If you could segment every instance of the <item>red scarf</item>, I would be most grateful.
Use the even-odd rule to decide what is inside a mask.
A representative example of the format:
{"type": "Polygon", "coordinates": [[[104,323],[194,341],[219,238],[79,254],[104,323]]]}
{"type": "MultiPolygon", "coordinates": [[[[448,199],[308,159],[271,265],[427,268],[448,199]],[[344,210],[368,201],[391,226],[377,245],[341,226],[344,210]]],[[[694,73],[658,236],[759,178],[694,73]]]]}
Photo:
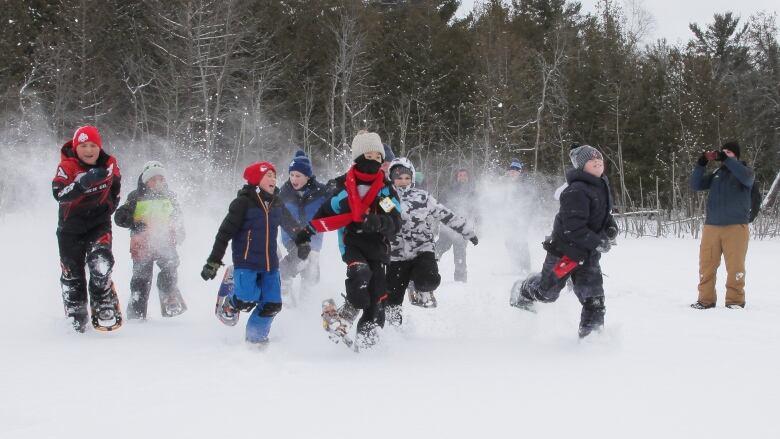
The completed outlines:
{"type": "Polygon", "coordinates": [[[320,233],[339,229],[348,225],[353,222],[362,223],[365,215],[369,212],[370,207],[375,200],[379,192],[384,186],[384,172],[381,170],[375,174],[366,174],[359,171],[352,166],[347,173],[345,185],[347,193],[350,212],[329,217],[317,219],[311,221],[312,226],[320,233]],[[372,182],[369,190],[362,199],[359,194],[357,180],[365,182],[372,182]]]}

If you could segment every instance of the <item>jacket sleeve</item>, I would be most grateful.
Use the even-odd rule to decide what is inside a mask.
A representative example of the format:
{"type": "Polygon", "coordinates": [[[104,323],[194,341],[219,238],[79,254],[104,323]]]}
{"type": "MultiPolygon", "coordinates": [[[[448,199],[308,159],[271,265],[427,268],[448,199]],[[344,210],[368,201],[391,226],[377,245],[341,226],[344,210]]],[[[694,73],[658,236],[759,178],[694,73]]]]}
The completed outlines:
{"type": "Polygon", "coordinates": [[[597,233],[593,232],[588,226],[588,220],[590,216],[590,201],[588,197],[582,190],[570,187],[562,193],[560,203],[561,207],[560,212],[563,230],[563,234],[568,240],[584,250],[591,251],[598,247],[601,242],[602,237],[597,233]]]}
{"type": "Polygon", "coordinates": [[[705,175],[706,167],[697,164],[694,169],[689,181],[690,188],[694,191],[700,191],[709,190],[711,186],[712,181],[714,174],[709,174],[705,175]]]}
{"type": "Polygon", "coordinates": [[[216,262],[221,263],[227,248],[229,242],[240,229],[244,221],[248,205],[248,200],[243,197],[238,197],[231,202],[228,213],[222,222],[217,233],[211,254],[208,258],[208,262],[216,262]]]}
{"type": "Polygon", "coordinates": [[[133,191],[128,196],[126,203],[119,207],[114,214],[114,220],[117,226],[124,228],[132,228],[134,225],[134,217],[137,201],[137,192],[133,191]]]}
{"type": "Polygon", "coordinates": [[[68,169],[68,168],[64,163],[60,163],[58,166],[57,176],[56,174],[52,181],[52,192],[55,199],[59,202],[70,202],[82,196],[84,191],[81,185],[77,184],[75,177],[75,170],[68,169]]]}
{"type": "Polygon", "coordinates": [[[338,214],[332,206],[334,199],[340,194],[338,193],[330,196],[325,198],[327,199],[322,203],[317,211],[311,219],[317,219],[330,217],[338,214]]]}
{"type": "Polygon", "coordinates": [[[281,227],[290,237],[294,239],[295,235],[300,231],[302,227],[283,202],[279,198],[276,201],[281,209],[282,216],[281,223],[281,227]]]}
{"type": "Polygon", "coordinates": [[[743,185],[748,188],[752,187],[755,179],[754,173],[751,169],[735,158],[729,156],[724,162],[725,165],[729,170],[739,181],[743,185]]]}
{"type": "Polygon", "coordinates": [[[466,219],[457,215],[451,210],[442,204],[439,203],[434,197],[429,195],[427,200],[428,208],[434,217],[451,229],[462,235],[465,239],[469,239],[475,235],[473,228],[468,223],[466,219]]]}

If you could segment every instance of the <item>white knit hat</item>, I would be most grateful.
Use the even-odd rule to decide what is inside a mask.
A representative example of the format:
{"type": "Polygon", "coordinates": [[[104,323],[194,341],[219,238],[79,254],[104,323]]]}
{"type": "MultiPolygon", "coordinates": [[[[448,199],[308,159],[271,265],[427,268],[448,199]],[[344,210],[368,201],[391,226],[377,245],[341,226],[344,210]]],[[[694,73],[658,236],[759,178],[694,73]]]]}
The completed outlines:
{"type": "Polygon", "coordinates": [[[165,177],[165,169],[161,163],[157,161],[149,161],[144,165],[143,170],[141,176],[141,181],[145,184],[155,176],[160,176],[165,177]]]}
{"type": "Polygon", "coordinates": [[[379,152],[384,159],[384,147],[380,137],[377,133],[369,132],[365,133],[358,133],[353,139],[351,147],[352,157],[353,161],[362,155],[369,152],[379,152]]]}

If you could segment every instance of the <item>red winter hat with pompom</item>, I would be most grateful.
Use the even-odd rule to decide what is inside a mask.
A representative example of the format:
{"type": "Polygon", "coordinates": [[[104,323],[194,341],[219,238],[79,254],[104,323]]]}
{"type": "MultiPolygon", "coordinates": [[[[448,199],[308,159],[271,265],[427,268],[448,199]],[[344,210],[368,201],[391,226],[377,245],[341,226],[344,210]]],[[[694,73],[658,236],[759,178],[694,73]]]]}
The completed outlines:
{"type": "Polygon", "coordinates": [[[243,176],[247,183],[254,186],[258,186],[260,182],[268,171],[274,171],[276,174],[276,170],[273,164],[269,162],[259,162],[249,165],[244,171],[243,176]]]}
{"type": "Polygon", "coordinates": [[[76,148],[80,144],[87,142],[92,142],[102,149],[102,141],[99,133],[97,128],[93,126],[84,126],[77,129],[73,136],[72,143],[73,148],[76,148]]]}

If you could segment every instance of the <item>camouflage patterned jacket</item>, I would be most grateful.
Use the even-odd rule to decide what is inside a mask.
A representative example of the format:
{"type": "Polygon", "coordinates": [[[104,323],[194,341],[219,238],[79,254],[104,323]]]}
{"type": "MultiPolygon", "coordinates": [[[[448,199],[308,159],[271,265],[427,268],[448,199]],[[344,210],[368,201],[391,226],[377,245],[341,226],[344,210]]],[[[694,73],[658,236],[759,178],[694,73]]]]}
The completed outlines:
{"type": "Polygon", "coordinates": [[[395,187],[401,202],[401,208],[402,225],[401,230],[392,241],[391,261],[411,260],[424,252],[434,252],[434,228],[436,221],[440,221],[453,230],[462,235],[465,239],[469,239],[475,235],[473,228],[464,218],[457,215],[447,207],[441,204],[431,195],[427,191],[413,187],[405,188],[395,187]]]}

